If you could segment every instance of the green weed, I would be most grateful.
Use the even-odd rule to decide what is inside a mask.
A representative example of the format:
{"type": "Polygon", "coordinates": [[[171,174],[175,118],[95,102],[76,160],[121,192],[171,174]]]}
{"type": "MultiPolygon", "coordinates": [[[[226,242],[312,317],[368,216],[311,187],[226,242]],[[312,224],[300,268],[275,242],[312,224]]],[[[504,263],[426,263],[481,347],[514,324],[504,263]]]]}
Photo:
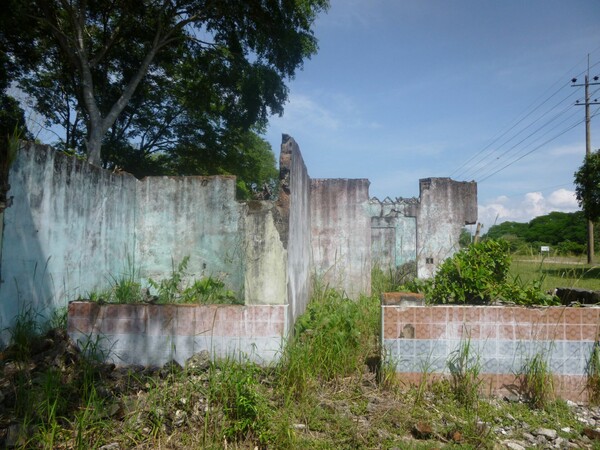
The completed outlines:
{"type": "Polygon", "coordinates": [[[250,438],[264,446],[274,439],[270,427],[272,413],[268,400],[262,391],[259,382],[262,369],[251,363],[230,360],[220,362],[218,367],[213,364],[209,377],[208,404],[214,406],[221,406],[224,416],[224,422],[222,428],[222,432],[226,439],[237,441],[250,438]]]}
{"type": "Polygon", "coordinates": [[[172,260],[172,268],[170,276],[159,280],[149,279],[148,283],[156,295],[151,295],[150,290],[142,288],[140,281],[140,272],[135,266],[132,259],[128,256],[127,265],[119,276],[110,275],[111,288],[105,292],[91,292],[86,295],[87,300],[92,301],[124,304],[137,303],[144,301],[154,302],[162,304],[185,303],[216,304],[244,304],[234,292],[226,288],[225,283],[221,280],[210,276],[194,281],[190,284],[187,280],[190,275],[186,272],[189,262],[189,256],[185,256],[177,266],[172,260]]]}
{"type": "Polygon", "coordinates": [[[319,380],[328,381],[362,371],[368,358],[373,355],[379,355],[378,341],[379,313],[379,300],[372,297],[362,297],[356,301],[352,301],[338,292],[330,289],[325,289],[314,296],[305,313],[297,321],[292,339],[285,347],[280,364],[281,382],[287,392],[300,397],[312,383],[319,380]]]}
{"type": "Polygon", "coordinates": [[[127,264],[120,276],[111,275],[110,278],[111,289],[109,295],[109,301],[122,304],[133,303],[139,302],[142,298],[142,294],[139,269],[135,265],[133,258],[128,255],[127,260],[127,264]]]}
{"type": "Polygon", "coordinates": [[[34,311],[33,307],[30,305],[21,310],[21,311],[16,317],[12,326],[7,329],[10,336],[10,352],[13,357],[18,360],[25,360],[29,358],[34,347],[38,344],[42,330],[40,323],[40,315],[34,311]]]}
{"type": "Polygon", "coordinates": [[[372,296],[380,297],[381,294],[385,292],[396,292],[404,285],[416,279],[417,274],[416,267],[416,263],[412,261],[395,268],[390,267],[385,269],[376,264],[373,267],[371,271],[371,288],[372,296]]]}
{"type": "Polygon", "coordinates": [[[420,361],[420,367],[421,377],[417,386],[416,391],[415,400],[415,404],[419,404],[423,402],[430,383],[430,376],[433,370],[432,369],[433,361],[431,352],[428,356],[420,361]]]}
{"type": "Polygon", "coordinates": [[[591,353],[587,362],[586,370],[587,374],[586,386],[587,390],[589,403],[593,405],[600,405],[600,342],[595,340],[591,353]]]}
{"type": "Polygon", "coordinates": [[[554,396],[553,378],[547,358],[547,352],[541,352],[537,353],[533,356],[526,359],[518,374],[521,392],[529,404],[536,408],[544,408],[554,396]]]}
{"type": "Polygon", "coordinates": [[[481,382],[480,376],[481,368],[480,357],[473,349],[470,338],[462,339],[458,348],[450,354],[447,364],[451,377],[452,389],[456,400],[462,405],[468,409],[472,409],[477,406],[479,398],[481,382]]]}
{"type": "Polygon", "coordinates": [[[158,282],[152,279],[148,280],[150,286],[156,290],[159,303],[175,303],[179,298],[182,289],[181,285],[182,281],[186,274],[185,274],[189,261],[189,256],[185,256],[176,268],[173,260],[172,263],[172,272],[170,277],[163,279],[158,282]]]}

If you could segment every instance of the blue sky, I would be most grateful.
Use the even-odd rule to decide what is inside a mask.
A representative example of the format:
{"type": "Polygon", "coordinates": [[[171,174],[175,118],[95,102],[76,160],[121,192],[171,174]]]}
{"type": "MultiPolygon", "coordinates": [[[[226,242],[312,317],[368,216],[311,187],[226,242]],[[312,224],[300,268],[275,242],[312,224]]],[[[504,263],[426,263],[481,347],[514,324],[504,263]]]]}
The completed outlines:
{"type": "MultiPolygon", "coordinates": [[[[581,165],[585,152],[585,130],[583,122],[584,106],[574,106],[576,99],[583,100],[583,88],[570,87],[572,76],[582,81],[590,53],[590,76],[600,75],[600,0],[361,0],[332,0],[329,12],[319,17],[314,27],[320,49],[289,84],[289,101],[282,117],[272,117],[266,136],[277,155],[283,132],[292,135],[299,144],[312,178],[369,178],[371,197],[418,196],[418,179],[429,177],[449,177],[459,180],[478,180],[479,218],[485,227],[508,220],[525,221],[551,211],[577,211],[572,181],[574,171],[581,165]]],[[[600,114],[592,119],[592,150],[600,148],[600,114]]],[[[600,89],[593,98],[600,98],[600,89]]]]}

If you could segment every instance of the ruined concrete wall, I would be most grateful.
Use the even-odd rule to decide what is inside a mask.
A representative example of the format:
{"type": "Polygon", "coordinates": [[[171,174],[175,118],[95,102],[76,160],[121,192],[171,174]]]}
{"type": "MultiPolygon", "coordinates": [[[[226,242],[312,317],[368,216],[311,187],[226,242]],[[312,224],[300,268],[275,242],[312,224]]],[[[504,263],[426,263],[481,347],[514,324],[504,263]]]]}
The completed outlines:
{"type": "Polygon", "coordinates": [[[292,137],[283,134],[282,139],[280,158],[280,188],[278,204],[281,219],[285,225],[279,229],[287,252],[287,293],[289,305],[288,315],[288,324],[291,328],[297,317],[305,311],[311,294],[311,272],[313,263],[311,245],[311,181],[299,147],[292,137]]]}
{"type": "Polygon", "coordinates": [[[273,203],[268,201],[250,201],[248,205],[244,228],[244,285],[245,305],[287,304],[288,300],[287,287],[287,252],[280,237],[276,224],[278,217],[278,212],[273,203]]]}
{"type": "Polygon", "coordinates": [[[445,178],[429,178],[420,180],[420,201],[417,213],[417,269],[419,278],[429,278],[433,276],[439,264],[459,250],[459,239],[462,228],[467,224],[474,224],[477,219],[477,186],[475,182],[460,182],[445,178]]]}
{"type": "Polygon", "coordinates": [[[10,325],[15,315],[27,307],[40,314],[50,313],[54,308],[66,306],[68,300],[98,289],[106,284],[108,275],[121,273],[128,256],[133,254],[135,245],[136,178],[127,174],[114,174],[58,152],[46,146],[26,143],[18,154],[9,174],[10,189],[8,194],[13,204],[5,210],[0,269],[0,330],[10,325]]]}
{"type": "Polygon", "coordinates": [[[387,198],[381,201],[376,198],[372,198],[369,203],[369,209],[371,217],[371,255],[372,265],[383,269],[396,268],[410,262],[415,262],[417,257],[416,238],[416,217],[419,200],[415,198],[401,198],[393,199],[387,198]]]}
{"type": "Polygon", "coordinates": [[[316,276],[331,287],[343,289],[350,298],[355,298],[362,294],[370,294],[371,248],[371,219],[369,214],[368,179],[314,179],[311,184],[312,248],[316,276]]]}
{"type": "Polygon", "coordinates": [[[223,280],[227,288],[242,295],[244,285],[242,236],[240,231],[242,219],[243,206],[235,200],[235,176],[221,176],[207,177],[195,176],[193,177],[147,177],[137,183],[137,194],[136,227],[137,241],[136,262],[144,277],[158,280],[169,276],[175,264],[175,268],[186,257],[190,258],[187,272],[196,279],[209,276],[223,280]]]}

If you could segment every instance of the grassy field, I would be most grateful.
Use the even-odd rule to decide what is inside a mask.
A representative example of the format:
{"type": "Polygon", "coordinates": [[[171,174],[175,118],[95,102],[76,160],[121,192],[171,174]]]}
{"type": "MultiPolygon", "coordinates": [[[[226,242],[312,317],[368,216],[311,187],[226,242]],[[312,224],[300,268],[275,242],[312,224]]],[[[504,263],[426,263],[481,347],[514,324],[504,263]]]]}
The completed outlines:
{"type": "Polygon", "coordinates": [[[517,276],[524,282],[533,282],[531,281],[542,279],[542,289],[545,291],[550,291],[558,287],[564,287],[588,289],[593,290],[600,290],[600,263],[593,265],[587,264],[586,256],[578,257],[552,257],[530,256],[519,256],[515,255],[512,259],[511,271],[510,272],[513,277],[517,276]]]}

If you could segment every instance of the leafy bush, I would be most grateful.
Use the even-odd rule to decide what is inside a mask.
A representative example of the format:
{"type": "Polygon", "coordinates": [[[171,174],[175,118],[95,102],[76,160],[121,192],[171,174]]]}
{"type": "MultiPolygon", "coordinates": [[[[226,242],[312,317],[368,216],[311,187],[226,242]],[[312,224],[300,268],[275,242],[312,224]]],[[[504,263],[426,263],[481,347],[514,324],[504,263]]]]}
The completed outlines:
{"type": "Polygon", "coordinates": [[[506,241],[486,240],[472,245],[456,253],[453,257],[446,260],[440,265],[433,281],[433,286],[428,299],[435,303],[482,303],[498,297],[501,291],[502,285],[506,280],[510,264],[509,246],[506,241]]]}
{"type": "Polygon", "coordinates": [[[541,289],[543,278],[527,283],[523,282],[518,276],[509,281],[508,277],[511,260],[509,252],[509,244],[502,240],[485,240],[460,251],[440,265],[436,274],[432,280],[414,280],[402,286],[404,290],[423,293],[428,301],[432,303],[456,303],[483,304],[497,300],[522,305],[552,305],[560,303],[556,297],[544,293],[541,289]]]}
{"type": "Polygon", "coordinates": [[[542,274],[541,278],[531,281],[531,283],[524,283],[518,275],[510,282],[506,282],[501,288],[498,298],[506,302],[527,306],[539,305],[546,306],[559,305],[560,301],[556,296],[543,292],[542,288],[543,282],[545,277],[542,274]]]}
{"type": "Polygon", "coordinates": [[[579,243],[567,240],[560,243],[555,247],[555,251],[557,255],[564,256],[577,255],[581,255],[586,253],[587,249],[586,245],[579,243]]]}

